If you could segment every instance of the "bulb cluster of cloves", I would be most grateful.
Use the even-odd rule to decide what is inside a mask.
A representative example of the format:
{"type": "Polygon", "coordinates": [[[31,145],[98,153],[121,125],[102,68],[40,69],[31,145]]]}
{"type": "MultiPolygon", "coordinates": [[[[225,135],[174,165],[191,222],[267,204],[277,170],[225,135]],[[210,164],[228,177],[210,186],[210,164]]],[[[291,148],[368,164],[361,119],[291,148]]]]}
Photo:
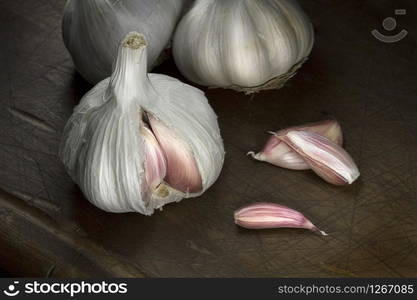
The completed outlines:
{"type": "Polygon", "coordinates": [[[216,115],[210,106],[203,92],[197,89],[165,75],[147,73],[147,42],[144,35],[134,32],[127,34],[120,44],[112,75],[99,83],[84,96],[65,127],[60,151],[60,155],[69,173],[92,203],[101,209],[112,212],[128,212],[133,211],[148,215],[165,204],[200,195],[212,185],[219,175],[223,164],[224,152],[216,115]]]}
{"type": "Polygon", "coordinates": [[[272,135],[264,147],[262,151],[256,154],[252,151],[247,153],[257,160],[265,161],[277,166],[289,169],[298,170],[312,169],[318,175],[326,181],[335,185],[341,185],[350,184],[356,180],[360,174],[356,165],[350,155],[342,148],[343,140],[343,135],[340,124],[334,119],[329,119],[324,121],[297,126],[284,129],[277,132],[270,132],[272,135]]]}
{"type": "Polygon", "coordinates": [[[173,53],[176,64],[182,74],[191,81],[205,86],[229,88],[247,93],[257,92],[261,90],[280,88],[291,78],[308,58],[314,43],[314,33],[312,24],[296,0],[196,0],[191,8],[178,24],[173,40],[173,53]]]}

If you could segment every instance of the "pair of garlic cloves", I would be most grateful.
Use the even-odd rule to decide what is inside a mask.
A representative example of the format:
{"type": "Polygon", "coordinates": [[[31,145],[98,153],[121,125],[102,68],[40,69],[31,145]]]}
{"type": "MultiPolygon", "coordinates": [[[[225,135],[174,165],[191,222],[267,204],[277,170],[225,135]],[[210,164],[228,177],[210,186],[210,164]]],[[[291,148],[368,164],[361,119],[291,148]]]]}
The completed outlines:
{"type": "Polygon", "coordinates": [[[342,147],[343,141],[343,136],[340,124],[334,119],[330,119],[323,121],[284,129],[272,134],[262,151],[258,153],[248,152],[254,159],[267,162],[280,167],[296,170],[302,170],[311,169],[326,181],[333,184],[338,185],[350,184],[358,178],[360,174],[357,167],[352,158],[342,147]]]}

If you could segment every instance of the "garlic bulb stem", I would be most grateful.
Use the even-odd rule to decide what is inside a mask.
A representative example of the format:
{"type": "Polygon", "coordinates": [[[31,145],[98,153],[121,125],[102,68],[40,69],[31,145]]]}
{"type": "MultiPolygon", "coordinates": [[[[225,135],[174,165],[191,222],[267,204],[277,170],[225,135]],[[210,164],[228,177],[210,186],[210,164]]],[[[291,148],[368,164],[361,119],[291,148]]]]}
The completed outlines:
{"type": "MultiPolygon", "coordinates": [[[[115,68],[110,78],[110,88],[107,90],[114,92],[116,100],[121,107],[129,107],[130,102],[137,101],[136,97],[140,96],[146,90],[151,86],[147,74],[147,44],[143,35],[141,35],[134,33],[129,33],[122,42],[120,47],[119,54],[116,59],[115,68]]],[[[146,101],[146,98],[142,97],[141,102],[146,101]]]]}
{"type": "Polygon", "coordinates": [[[67,0],[62,23],[63,40],[72,57],[77,71],[90,83],[95,84],[112,74],[112,65],[117,54],[119,43],[128,32],[135,30],[141,32],[146,38],[149,44],[147,57],[149,69],[154,67],[171,39],[175,26],[189,0],[67,0]]]}

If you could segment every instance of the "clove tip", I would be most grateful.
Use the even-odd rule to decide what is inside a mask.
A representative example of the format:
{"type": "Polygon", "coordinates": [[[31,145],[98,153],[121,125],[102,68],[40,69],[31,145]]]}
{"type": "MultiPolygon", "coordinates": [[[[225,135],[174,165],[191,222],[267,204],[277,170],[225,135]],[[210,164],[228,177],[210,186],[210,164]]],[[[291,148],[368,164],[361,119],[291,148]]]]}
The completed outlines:
{"type": "Polygon", "coordinates": [[[254,159],[260,161],[264,161],[265,159],[262,153],[263,152],[255,153],[254,151],[250,151],[245,155],[250,156],[254,159]]]}
{"type": "Polygon", "coordinates": [[[256,153],[254,151],[250,151],[246,153],[247,156],[251,156],[252,158],[256,158],[256,153]]]}
{"type": "Polygon", "coordinates": [[[273,136],[277,136],[277,133],[272,131],[267,131],[267,133],[273,135],[273,136]]]}

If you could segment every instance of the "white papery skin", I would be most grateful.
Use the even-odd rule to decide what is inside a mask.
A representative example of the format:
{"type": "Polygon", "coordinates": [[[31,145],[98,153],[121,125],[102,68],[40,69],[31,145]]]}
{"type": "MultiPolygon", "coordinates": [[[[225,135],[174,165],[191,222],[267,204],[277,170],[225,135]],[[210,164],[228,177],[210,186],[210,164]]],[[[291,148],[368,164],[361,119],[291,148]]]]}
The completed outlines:
{"type": "Polygon", "coordinates": [[[182,18],[175,32],[173,48],[175,61],[181,72],[190,80],[202,85],[220,87],[228,87],[237,89],[251,87],[255,90],[265,88],[261,86],[271,80],[290,71],[293,66],[302,61],[308,56],[313,46],[314,36],[312,25],[295,0],[197,0],[189,12],[182,18]]]}
{"type": "Polygon", "coordinates": [[[78,72],[93,85],[111,75],[112,64],[116,56],[119,43],[128,32],[137,31],[143,33],[149,43],[148,56],[148,68],[152,68],[163,50],[168,44],[185,4],[191,0],[68,0],[65,7],[62,28],[64,42],[72,57],[78,72]]]}
{"type": "Polygon", "coordinates": [[[180,200],[185,197],[194,197],[201,194],[212,185],[219,175],[224,161],[224,151],[216,116],[202,91],[167,76],[156,74],[146,74],[146,43],[144,37],[136,33],[129,33],[121,45],[112,77],[102,81],[83,97],[67,124],[63,134],[60,155],[69,173],[81,188],[87,198],[96,206],[109,212],[125,212],[134,211],[149,215],[156,209],[167,203],[180,200]],[[156,178],[165,172],[165,160],[150,170],[146,170],[145,151],[156,159],[161,156],[161,151],[152,147],[158,147],[156,139],[150,138],[151,131],[146,131],[147,126],[144,122],[144,115],[155,119],[172,131],[172,135],[188,146],[200,173],[202,190],[192,192],[175,190],[164,181],[154,190],[156,178]],[[146,181],[150,178],[152,182],[150,188],[146,181]],[[146,171],[153,176],[145,176],[146,171]]]}

